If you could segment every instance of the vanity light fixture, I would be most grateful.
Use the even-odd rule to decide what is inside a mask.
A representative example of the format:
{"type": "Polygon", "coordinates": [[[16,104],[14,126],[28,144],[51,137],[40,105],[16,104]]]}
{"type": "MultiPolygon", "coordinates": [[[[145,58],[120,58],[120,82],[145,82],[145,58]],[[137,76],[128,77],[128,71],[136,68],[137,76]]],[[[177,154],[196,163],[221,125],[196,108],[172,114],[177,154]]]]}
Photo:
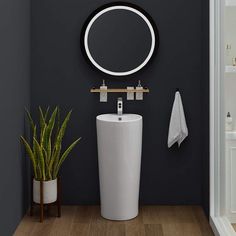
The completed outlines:
{"type": "Polygon", "coordinates": [[[121,2],[107,4],[98,9],[93,13],[91,15],[86,22],[82,31],[81,37],[82,49],[89,62],[97,69],[109,75],[121,77],[122,76],[127,76],[137,72],[146,66],[152,57],[159,44],[159,38],[158,31],[151,17],[141,8],[133,4],[121,2]],[[125,25],[124,19],[130,23],[125,25]]]}

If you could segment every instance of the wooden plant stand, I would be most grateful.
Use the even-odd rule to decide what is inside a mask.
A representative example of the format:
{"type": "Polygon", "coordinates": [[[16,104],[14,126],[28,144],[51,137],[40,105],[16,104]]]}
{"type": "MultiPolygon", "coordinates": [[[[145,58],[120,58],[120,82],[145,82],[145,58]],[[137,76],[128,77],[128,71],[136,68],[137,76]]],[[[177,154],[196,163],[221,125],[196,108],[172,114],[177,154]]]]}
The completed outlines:
{"type": "Polygon", "coordinates": [[[44,206],[48,207],[47,208],[47,213],[49,216],[50,212],[50,207],[53,206],[57,206],[57,217],[61,217],[61,184],[60,177],[57,177],[57,199],[56,201],[52,203],[46,204],[43,203],[44,196],[43,181],[40,181],[40,203],[35,203],[33,200],[33,178],[32,176],[31,187],[31,203],[30,212],[30,216],[33,216],[34,208],[34,206],[40,206],[40,222],[43,222],[44,218],[44,206]]]}

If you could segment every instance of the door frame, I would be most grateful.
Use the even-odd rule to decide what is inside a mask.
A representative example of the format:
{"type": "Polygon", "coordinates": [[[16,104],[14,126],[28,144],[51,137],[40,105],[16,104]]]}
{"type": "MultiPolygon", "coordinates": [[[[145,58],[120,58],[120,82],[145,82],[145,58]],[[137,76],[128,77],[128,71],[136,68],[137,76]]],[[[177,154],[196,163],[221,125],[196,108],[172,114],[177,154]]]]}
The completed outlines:
{"type": "Polygon", "coordinates": [[[224,178],[225,174],[223,161],[225,156],[225,149],[224,106],[224,80],[220,78],[224,78],[224,31],[223,29],[225,0],[210,0],[209,14],[210,34],[210,42],[209,40],[210,48],[210,89],[209,93],[210,105],[210,223],[215,235],[224,236],[232,236],[236,234],[226,217],[224,217],[224,193],[223,189],[225,185],[224,178]]]}

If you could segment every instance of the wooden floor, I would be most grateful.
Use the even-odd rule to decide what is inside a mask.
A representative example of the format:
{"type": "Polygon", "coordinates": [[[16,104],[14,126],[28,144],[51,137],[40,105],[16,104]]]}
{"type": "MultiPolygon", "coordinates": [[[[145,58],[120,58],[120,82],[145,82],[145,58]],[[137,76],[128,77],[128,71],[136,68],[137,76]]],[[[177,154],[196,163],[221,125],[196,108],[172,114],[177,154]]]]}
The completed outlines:
{"type": "Polygon", "coordinates": [[[139,216],[132,220],[128,221],[123,221],[116,222],[103,219],[100,215],[100,210],[99,206],[62,206],[62,218],[53,217],[53,212],[51,212],[51,216],[46,218],[43,223],[39,223],[39,217],[30,217],[26,214],[13,236],[28,236],[26,235],[39,236],[94,236],[142,236],[213,236],[213,234],[206,218],[201,208],[197,206],[143,206],[140,210],[139,216]]]}
{"type": "Polygon", "coordinates": [[[232,224],[233,227],[236,232],[236,224],[232,224]]]}

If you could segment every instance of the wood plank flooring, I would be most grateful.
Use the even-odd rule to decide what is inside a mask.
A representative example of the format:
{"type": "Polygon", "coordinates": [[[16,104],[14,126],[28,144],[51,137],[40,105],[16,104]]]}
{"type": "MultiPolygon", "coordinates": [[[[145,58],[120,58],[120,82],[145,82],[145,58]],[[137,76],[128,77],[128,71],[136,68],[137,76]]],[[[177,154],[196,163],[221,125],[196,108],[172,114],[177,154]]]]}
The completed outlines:
{"type": "Polygon", "coordinates": [[[212,236],[214,235],[210,227],[201,207],[197,206],[141,206],[139,216],[132,220],[126,221],[111,221],[103,219],[100,215],[100,210],[99,206],[62,206],[62,218],[52,217],[55,213],[51,212],[50,216],[45,218],[44,223],[39,223],[39,217],[37,216],[31,217],[26,215],[15,231],[14,236],[212,236]]]}
{"type": "Polygon", "coordinates": [[[236,224],[232,224],[232,226],[236,232],[236,224]]]}

